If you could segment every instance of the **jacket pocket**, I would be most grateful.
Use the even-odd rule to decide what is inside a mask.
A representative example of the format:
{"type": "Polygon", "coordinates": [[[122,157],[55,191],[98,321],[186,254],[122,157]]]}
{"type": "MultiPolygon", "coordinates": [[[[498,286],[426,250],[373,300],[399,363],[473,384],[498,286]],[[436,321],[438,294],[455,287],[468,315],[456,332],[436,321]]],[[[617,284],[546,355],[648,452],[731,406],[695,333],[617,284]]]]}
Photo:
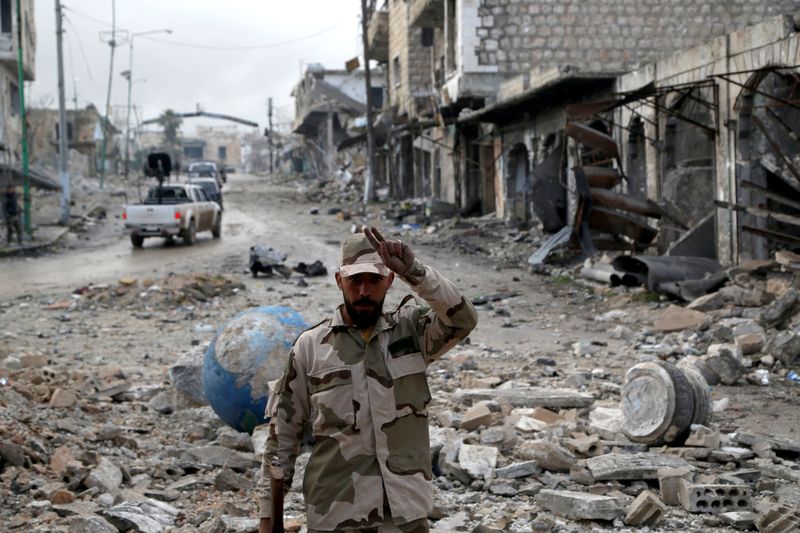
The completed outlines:
{"type": "Polygon", "coordinates": [[[428,386],[426,372],[427,366],[421,352],[405,354],[398,358],[390,357],[387,363],[392,379],[397,412],[397,416],[404,416],[411,413],[427,414],[426,409],[432,397],[428,386]]]}
{"type": "Polygon", "coordinates": [[[313,373],[308,376],[308,385],[312,415],[311,414],[313,433],[317,435],[330,435],[341,431],[354,424],[354,415],[352,383],[352,378],[350,368],[345,366],[327,368],[313,373]]]}

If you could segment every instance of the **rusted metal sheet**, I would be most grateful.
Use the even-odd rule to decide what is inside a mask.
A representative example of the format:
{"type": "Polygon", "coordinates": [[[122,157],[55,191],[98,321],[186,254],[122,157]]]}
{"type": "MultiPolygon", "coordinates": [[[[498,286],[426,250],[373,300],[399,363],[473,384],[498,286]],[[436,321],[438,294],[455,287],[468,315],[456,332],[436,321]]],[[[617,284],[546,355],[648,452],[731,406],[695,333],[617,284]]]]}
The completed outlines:
{"type": "Polygon", "coordinates": [[[594,188],[591,190],[593,202],[596,206],[616,209],[648,217],[660,219],[664,214],[663,210],[654,202],[644,199],[637,198],[605,189],[594,188]]]}
{"type": "Polygon", "coordinates": [[[621,181],[621,174],[615,169],[610,167],[590,166],[584,166],[582,168],[586,176],[590,188],[611,189],[617,186],[621,181]]]}
{"type": "Polygon", "coordinates": [[[566,126],[565,131],[567,135],[587,147],[601,150],[610,157],[619,158],[618,147],[616,141],[608,135],[592,128],[587,125],[575,122],[569,121],[566,126]]]}
{"type": "Polygon", "coordinates": [[[584,102],[569,104],[566,109],[568,118],[570,120],[590,120],[596,115],[614,108],[620,104],[620,100],[613,99],[615,100],[604,100],[588,102],[584,102]]]}
{"type": "Polygon", "coordinates": [[[623,214],[617,213],[601,208],[594,207],[591,212],[589,225],[591,229],[596,229],[620,236],[625,236],[642,245],[646,245],[652,242],[658,234],[657,230],[630,217],[623,214]]]}

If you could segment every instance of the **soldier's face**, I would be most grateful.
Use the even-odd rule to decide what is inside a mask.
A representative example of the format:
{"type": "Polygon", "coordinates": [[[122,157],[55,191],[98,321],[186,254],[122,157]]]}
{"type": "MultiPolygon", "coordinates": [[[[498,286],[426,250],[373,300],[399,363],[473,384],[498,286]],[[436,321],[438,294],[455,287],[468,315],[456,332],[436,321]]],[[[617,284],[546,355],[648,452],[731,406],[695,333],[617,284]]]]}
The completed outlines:
{"type": "Polygon", "coordinates": [[[337,286],[342,290],[346,312],[353,323],[360,328],[368,328],[376,323],[381,314],[386,293],[390,287],[394,278],[393,274],[386,276],[368,273],[361,273],[346,277],[342,277],[340,273],[336,273],[337,286]]]}

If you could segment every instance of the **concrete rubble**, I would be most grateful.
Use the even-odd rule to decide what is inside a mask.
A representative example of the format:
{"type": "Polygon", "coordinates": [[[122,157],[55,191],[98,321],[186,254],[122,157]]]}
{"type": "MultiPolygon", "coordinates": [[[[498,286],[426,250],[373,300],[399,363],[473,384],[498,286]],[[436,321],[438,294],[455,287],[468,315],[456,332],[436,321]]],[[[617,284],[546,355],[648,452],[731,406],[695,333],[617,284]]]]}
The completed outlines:
{"type": "MultiPolygon", "coordinates": [[[[787,531],[800,522],[800,441],[738,427],[734,412],[748,407],[727,400],[728,409],[693,420],[670,444],[634,442],[625,434],[624,386],[627,361],[690,367],[705,379],[708,398],[696,397],[710,413],[711,404],[734,396],[735,389],[750,386],[747,377],[758,369],[767,372],[769,393],[796,398],[795,385],[783,381],[800,353],[800,297],[792,288],[775,295],[763,280],[737,276],[740,287],[686,308],[659,301],[644,305],[647,319],[624,307],[598,313],[598,327],[605,331],[626,328],[615,340],[571,339],[560,346],[562,351],[505,363],[502,350],[465,343],[429,370],[433,401],[429,409],[436,508],[430,519],[434,528],[479,531],[602,530],[690,530],[758,527],[762,531],[787,531]]],[[[36,303],[58,327],[71,327],[101,307],[122,310],[140,320],[157,320],[166,327],[188,320],[195,338],[154,372],[142,366],[118,367],[91,360],[67,369],[49,354],[20,352],[0,341],[0,452],[0,516],[11,530],[74,532],[214,532],[255,531],[257,523],[251,497],[266,434],[262,426],[251,437],[224,426],[207,405],[202,392],[202,361],[206,343],[215,329],[209,309],[239,295],[243,286],[223,276],[187,275],[148,280],[123,279],[116,285],[83,287],[68,296],[36,303]]],[[[304,513],[299,489],[306,453],[302,454],[286,513],[296,530],[304,531],[304,513]]],[[[496,309],[519,296],[510,291],[481,305],[496,309]]],[[[574,295],[589,294],[569,286],[574,295]]]]}

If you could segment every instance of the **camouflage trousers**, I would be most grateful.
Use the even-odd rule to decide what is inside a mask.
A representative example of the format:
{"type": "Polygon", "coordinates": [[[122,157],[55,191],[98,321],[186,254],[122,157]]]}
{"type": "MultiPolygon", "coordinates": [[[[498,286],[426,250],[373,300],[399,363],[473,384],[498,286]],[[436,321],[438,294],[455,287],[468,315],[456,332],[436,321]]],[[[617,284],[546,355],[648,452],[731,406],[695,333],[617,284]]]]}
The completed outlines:
{"type": "MultiPolygon", "coordinates": [[[[416,520],[405,524],[399,525],[394,524],[390,516],[387,516],[384,523],[376,527],[361,529],[336,530],[334,533],[429,533],[430,530],[427,518],[416,520]]],[[[329,533],[331,532],[309,529],[307,533],[329,533]]]]}
{"type": "Polygon", "coordinates": [[[7,243],[11,244],[13,233],[16,232],[17,240],[19,244],[22,244],[22,226],[21,221],[19,215],[7,215],[6,220],[7,243]]]}

